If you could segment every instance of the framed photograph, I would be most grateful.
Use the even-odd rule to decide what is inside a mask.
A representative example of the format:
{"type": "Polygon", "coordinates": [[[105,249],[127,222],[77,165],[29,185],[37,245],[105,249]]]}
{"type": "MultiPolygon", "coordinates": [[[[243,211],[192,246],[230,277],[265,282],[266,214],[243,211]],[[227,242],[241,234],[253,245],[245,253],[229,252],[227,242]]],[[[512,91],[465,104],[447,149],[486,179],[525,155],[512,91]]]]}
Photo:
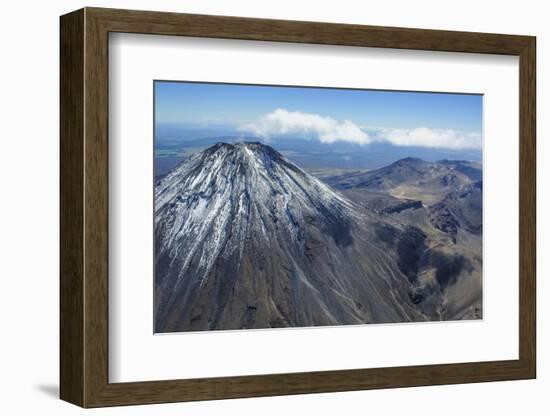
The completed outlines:
{"type": "Polygon", "coordinates": [[[61,16],[61,381],[60,398],[83,407],[93,407],[524,379],[536,378],[535,289],[535,106],[535,37],[90,8],[61,16]]]}

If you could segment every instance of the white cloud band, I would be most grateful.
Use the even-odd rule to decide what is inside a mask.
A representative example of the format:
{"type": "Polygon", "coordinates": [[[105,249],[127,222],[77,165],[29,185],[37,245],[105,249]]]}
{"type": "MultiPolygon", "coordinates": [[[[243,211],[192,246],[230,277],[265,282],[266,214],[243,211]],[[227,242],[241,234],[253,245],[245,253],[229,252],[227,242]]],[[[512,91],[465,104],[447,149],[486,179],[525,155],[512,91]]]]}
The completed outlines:
{"type": "Polygon", "coordinates": [[[432,129],[425,127],[420,127],[412,129],[382,129],[379,134],[382,139],[391,143],[397,146],[411,146],[454,149],[472,149],[481,148],[481,134],[468,132],[459,132],[449,129],[432,129]]]}
{"type": "Polygon", "coordinates": [[[356,124],[348,120],[341,122],[329,117],[324,117],[317,114],[305,113],[294,111],[290,111],[283,109],[276,109],[276,110],[260,117],[254,122],[241,126],[241,130],[248,131],[265,138],[278,135],[296,134],[307,135],[307,136],[314,135],[323,143],[333,143],[337,141],[345,141],[360,144],[366,144],[371,142],[369,135],[365,132],[356,124]]]}
{"type": "Polygon", "coordinates": [[[315,138],[324,143],[331,143],[342,141],[364,145],[375,141],[380,142],[388,142],[396,146],[410,146],[455,149],[480,149],[482,144],[481,134],[474,132],[462,132],[450,129],[433,129],[426,127],[421,127],[410,129],[370,128],[368,133],[358,125],[349,120],[341,121],[315,114],[296,111],[289,111],[285,109],[276,109],[270,113],[260,116],[256,121],[240,126],[240,130],[252,133],[266,139],[276,136],[298,135],[302,137],[315,138]]]}

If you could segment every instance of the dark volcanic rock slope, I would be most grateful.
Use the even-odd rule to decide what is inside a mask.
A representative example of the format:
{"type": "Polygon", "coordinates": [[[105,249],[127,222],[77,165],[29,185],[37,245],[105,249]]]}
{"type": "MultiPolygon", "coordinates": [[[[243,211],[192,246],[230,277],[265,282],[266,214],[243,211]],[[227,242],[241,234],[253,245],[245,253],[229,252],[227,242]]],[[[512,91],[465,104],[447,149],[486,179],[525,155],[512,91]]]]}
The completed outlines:
{"type": "Polygon", "coordinates": [[[387,245],[381,244],[379,218],[350,201],[296,166],[270,147],[257,143],[241,143],[234,145],[219,143],[191,157],[157,183],[155,194],[155,332],[201,330],[259,328],[419,321],[434,318],[422,312],[411,292],[411,281],[396,262],[387,245]]]}
{"type": "Polygon", "coordinates": [[[436,202],[447,193],[481,179],[481,169],[477,164],[463,161],[450,161],[446,160],[435,163],[431,163],[417,158],[405,158],[385,167],[367,172],[361,171],[349,173],[333,177],[327,179],[327,183],[339,190],[356,189],[386,193],[397,197],[421,199],[424,203],[429,204],[436,202]]]}
{"type": "Polygon", "coordinates": [[[481,166],[473,162],[444,160],[433,164],[416,158],[405,158],[381,169],[365,172],[353,172],[325,179],[330,185],[368,212],[378,216],[378,222],[375,226],[380,244],[384,245],[410,283],[410,296],[421,312],[432,319],[473,319],[482,317],[482,175],[481,166]]]}

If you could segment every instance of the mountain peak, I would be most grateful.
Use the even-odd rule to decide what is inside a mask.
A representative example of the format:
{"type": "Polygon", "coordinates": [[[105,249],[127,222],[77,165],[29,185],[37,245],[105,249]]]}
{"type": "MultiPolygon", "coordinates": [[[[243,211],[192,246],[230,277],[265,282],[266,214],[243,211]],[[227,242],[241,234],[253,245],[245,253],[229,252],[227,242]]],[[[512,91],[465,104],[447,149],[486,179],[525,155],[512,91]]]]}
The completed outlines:
{"type": "Polygon", "coordinates": [[[240,142],[232,143],[223,142],[219,142],[213,145],[198,154],[209,155],[218,155],[231,154],[233,157],[257,155],[267,155],[269,159],[286,160],[281,154],[271,147],[258,141],[244,141],[240,142]]]}
{"type": "Polygon", "coordinates": [[[445,159],[440,159],[442,160],[438,160],[436,163],[444,165],[467,165],[472,163],[466,160],[445,159]]]}
{"type": "Polygon", "coordinates": [[[253,149],[270,149],[275,150],[267,145],[261,142],[257,141],[240,141],[233,143],[231,143],[220,141],[205,149],[205,151],[214,151],[220,149],[240,149],[244,148],[253,149]]]}
{"type": "Polygon", "coordinates": [[[271,147],[259,141],[244,141],[240,142],[238,142],[234,145],[250,148],[268,148],[272,149],[271,147]]]}
{"type": "Polygon", "coordinates": [[[247,142],[243,141],[244,142],[237,142],[235,145],[236,148],[241,149],[245,149],[249,150],[253,152],[258,152],[267,154],[273,157],[282,158],[284,157],[272,147],[263,143],[256,141],[247,142]]]}
{"type": "MultiPolygon", "coordinates": [[[[157,255],[157,276],[164,276],[156,282],[164,296],[157,317],[157,323],[181,319],[180,307],[193,308],[193,301],[176,296],[184,287],[195,288],[185,293],[192,293],[209,285],[221,285],[214,298],[224,306],[232,297],[231,285],[240,273],[250,276],[262,273],[262,267],[256,267],[254,262],[265,259],[264,270],[289,270],[289,285],[304,281],[306,285],[312,285],[305,276],[316,276],[331,270],[329,266],[320,271],[311,261],[313,253],[325,246],[330,248],[318,256],[324,256],[350,247],[354,241],[353,230],[361,224],[354,204],[300,168],[269,146],[259,143],[244,142],[235,144],[219,143],[195,154],[159,181],[155,189],[155,244],[157,255]]],[[[218,325],[218,315],[208,318],[202,325],[218,325]]],[[[250,298],[250,305],[254,305],[255,298],[250,298]]],[[[332,274],[327,280],[334,281],[332,274]]]]}
{"type": "Polygon", "coordinates": [[[270,146],[257,142],[224,143],[220,142],[192,156],[159,181],[155,189],[155,297],[156,301],[155,332],[171,332],[184,330],[229,329],[325,325],[407,321],[423,319],[410,300],[405,280],[391,283],[400,287],[386,299],[379,298],[377,294],[388,290],[389,276],[399,276],[399,269],[382,249],[375,246],[374,217],[359,206],[300,168],[270,146]],[[382,256],[383,267],[377,266],[382,256]]]}
{"type": "MultiPolygon", "coordinates": [[[[170,217],[169,222],[180,221],[188,230],[215,229],[220,221],[227,226],[238,217],[256,223],[255,229],[261,230],[268,218],[275,218],[279,228],[285,228],[286,237],[297,238],[301,226],[311,217],[328,224],[328,233],[340,242],[345,242],[337,228],[346,229],[344,218],[348,218],[353,211],[353,204],[323,183],[300,168],[270,146],[257,142],[241,142],[233,144],[220,142],[195,154],[159,181],[155,190],[155,208],[157,220],[170,217]],[[205,213],[213,214],[204,217],[205,213]]],[[[181,230],[172,230],[173,235],[164,236],[167,244],[171,244],[171,239],[181,235],[181,230]]]]}
{"type": "Polygon", "coordinates": [[[391,165],[420,165],[428,163],[422,159],[414,157],[407,157],[398,160],[391,165]]]}

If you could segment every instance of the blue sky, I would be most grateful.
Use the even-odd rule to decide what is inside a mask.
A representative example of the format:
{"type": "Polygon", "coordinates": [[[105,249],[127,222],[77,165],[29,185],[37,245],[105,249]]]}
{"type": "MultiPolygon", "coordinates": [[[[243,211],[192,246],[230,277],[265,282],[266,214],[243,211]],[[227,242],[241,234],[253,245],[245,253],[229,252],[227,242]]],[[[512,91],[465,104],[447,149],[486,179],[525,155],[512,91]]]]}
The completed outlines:
{"type": "Polygon", "coordinates": [[[456,146],[473,147],[481,146],[482,117],[482,95],[384,91],[316,88],[283,87],[155,81],[156,123],[169,123],[230,124],[262,136],[297,133],[308,135],[317,135],[320,140],[328,142],[346,140],[363,144],[378,140],[388,140],[396,145],[415,145],[419,142],[426,146],[452,147],[456,146]],[[372,126],[376,130],[366,130],[372,126]]]}

